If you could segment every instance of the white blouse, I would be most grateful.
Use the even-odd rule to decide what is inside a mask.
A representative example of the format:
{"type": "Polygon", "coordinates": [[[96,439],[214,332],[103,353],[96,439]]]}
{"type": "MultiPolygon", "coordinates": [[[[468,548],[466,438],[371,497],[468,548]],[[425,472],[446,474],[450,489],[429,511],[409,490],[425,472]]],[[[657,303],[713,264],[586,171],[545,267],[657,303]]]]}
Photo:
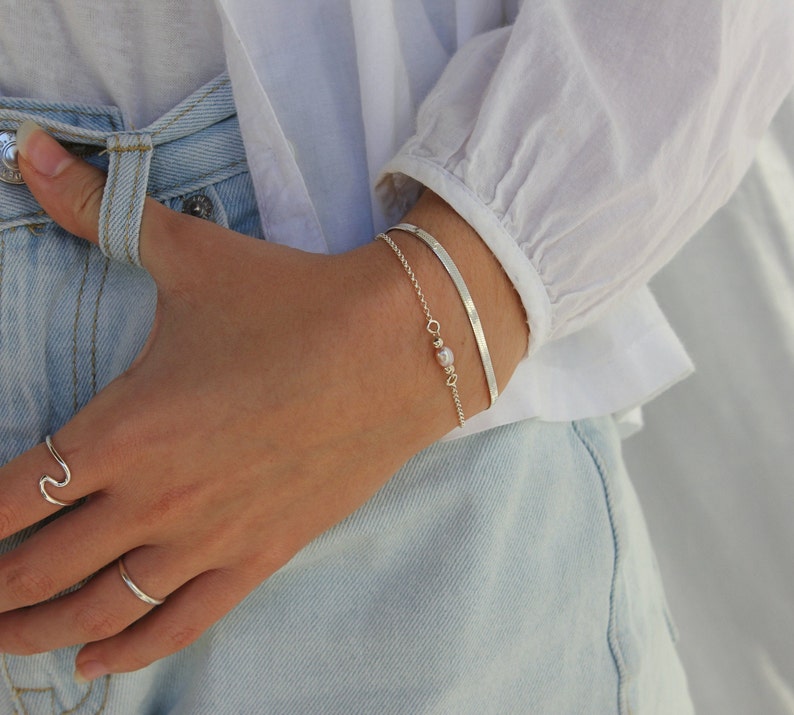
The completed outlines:
{"type": "MultiPolygon", "coordinates": [[[[647,281],[730,195],[748,166],[756,144],[794,80],[794,4],[777,0],[740,3],[708,0],[641,3],[619,0],[323,0],[216,0],[225,53],[267,239],[307,250],[340,252],[358,246],[398,219],[424,184],[443,197],[480,233],[514,282],[527,312],[531,333],[527,356],[494,408],[471,419],[455,436],[528,417],[564,420],[631,410],[688,373],[692,364],[646,288],[647,281]]],[[[197,62],[190,86],[171,90],[183,96],[207,80],[212,63],[197,62]]],[[[109,99],[154,117],[136,98],[158,93],[144,85],[135,96],[109,99]]],[[[139,47],[158,66],[166,50],[160,40],[139,47]]],[[[125,36],[125,27],[104,25],[90,30],[125,36]]],[[[201,2],[167,0],[197,12],[201,2]]],[[[57,6],[93,5],[87,0],[61,0],[57,6]]]]}
{"type": "Polygon", "coordinates": [[[621,0],[320,0],[282,5],[258,0],[217,0],[224,23],[227,58],[266,232],[274,240],[317,251],[350,249],[398,219],[423,184],[442,196],[478,231],[505,268],[523,300],[531,330],[528,354],[494,408],[468,421],[464,434],[526,417],[561,420],[631,411],[691,371],[691,362],[648,291],[647,281],[731,194],[750,162],[757,142],[794,80],[794,4],[775,0],[738,3],[710,0],[640,3],[621,0]]]}

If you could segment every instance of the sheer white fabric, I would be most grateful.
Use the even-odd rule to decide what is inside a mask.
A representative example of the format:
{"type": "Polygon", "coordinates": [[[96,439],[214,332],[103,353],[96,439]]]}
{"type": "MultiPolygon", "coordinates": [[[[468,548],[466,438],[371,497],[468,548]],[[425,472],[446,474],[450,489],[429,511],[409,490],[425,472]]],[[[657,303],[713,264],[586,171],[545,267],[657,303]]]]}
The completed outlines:
{"type": "Polygon", "coordinates": [[[505,267],[523,299],[532,332],[530,353],[495,408],[469,421],[471,431],[526,417],[566,419],[631,410],[690,372],[690,362],[644,284],[731,193],[750,162],[755,145],[794,79],[794,8],[775,1],[748,4],[674,1],[658,4],[475,0],[359,0],[300,4],[285,12],[261,13],[262,3],[251,0],[218,0],[226,28],[226,48],[244,131],[269,237],[312,250],[346,250],[396,219],[415,197],[419,183],[433,188],[476,228],[505,267]],[[357,178],[363,170],[377,187],[370,217],[362,216],[363,187],[357,178]],[[275,181],[274,162],[283,168],[282,182],[275,181]],[[299,62],[290,47],[300,44],[299,62]]]}
{"type": "MultiPolygon", "coordinates": [[[[430,186],[476,228],[505,268],[523,300],[532,332],[527,356],[494,409],[472,419],[458,435],[528,417],[562,420],[631,410],[685,375],[692,365],[644,284],[728,197],[749,164],[756,144],[794,79],[794,10],[791,4],[770,0],[748,3],[672,0],[663,3],[587,2],[583,0],[312,0],[290,4],[265,0],[216,0],[225,51],[267,239],[313,251],[345,251],[365,242],[396,219],[415,198],[420,185],[430,186]]],[[[166,71],[137,88],[121,79],[114,92],[83,95],[83,87],[48,85],[21,55],[0,70],[0,87],[31,94],[38,86],[72,99],[100,99],[135,107],[143,118],[161,110],[156,97],[183,94],[185,64],[195,64],[190,91],[200,85],[218,62],[169,64],[173,49],[163,37],[187,15],[205,17],[207,4],[170,0],[159,31],[140,36],[127,68],[155,65],[166,71]]],[[[94,90],[112,81],[112,50],[94,51],[85,36],[127,36],[127,27],[107,20],[117,7],[102,5],[103,21],[85,9],[95,2],[55,2],[78,58],[70,72],[84,71],[94,90]],[[85,26],[71,22],[81,6],[85,26]]],[[[4,56],[11,31],[0,28],[4,56]]],[[[141,14],[163,4],[138,3],[141,14]]],[[[201,35],[197,26],[185,54],[201,35]]]]}

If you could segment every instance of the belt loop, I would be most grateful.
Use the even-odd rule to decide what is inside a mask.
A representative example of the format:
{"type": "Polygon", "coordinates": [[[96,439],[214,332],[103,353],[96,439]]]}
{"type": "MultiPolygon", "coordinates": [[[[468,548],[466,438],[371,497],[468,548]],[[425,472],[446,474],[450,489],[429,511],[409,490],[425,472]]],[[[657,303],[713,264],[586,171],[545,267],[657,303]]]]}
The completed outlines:
{"type": "Polygon", "coordinates": [[[153,148],[152,139],[149,134],[113,134],[108,137],[107,148],[109,156],[108,177],[101,203],[98,232],[100,249],[110,258],[140,266],[139,234],[153,148]]]}

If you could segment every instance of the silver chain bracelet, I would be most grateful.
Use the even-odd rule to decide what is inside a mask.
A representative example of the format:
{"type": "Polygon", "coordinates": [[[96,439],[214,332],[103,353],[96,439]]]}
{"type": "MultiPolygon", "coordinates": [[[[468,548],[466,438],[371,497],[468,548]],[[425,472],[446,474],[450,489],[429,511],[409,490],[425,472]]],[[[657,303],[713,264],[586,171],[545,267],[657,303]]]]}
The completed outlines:
{"type": "Polygon", "coordinates": [[[432,316],[426,299],[415,275],[403,253],[393,240],[386,233],[380,233],[374,238],[382,240],[388,245],[397,256],[410,279],[412,285],[420,301],[426,320],[426,329],[432,337],[432,345],[435,351],[436,360],[443,369],[446,375],[446,385],[450,388],[458,418],[461,429],[465,424],[465,419],[457,386],[458,374],[455,370],[454,363],[454,352],[444,344],[440,334],[441,326],[432,316]]]}

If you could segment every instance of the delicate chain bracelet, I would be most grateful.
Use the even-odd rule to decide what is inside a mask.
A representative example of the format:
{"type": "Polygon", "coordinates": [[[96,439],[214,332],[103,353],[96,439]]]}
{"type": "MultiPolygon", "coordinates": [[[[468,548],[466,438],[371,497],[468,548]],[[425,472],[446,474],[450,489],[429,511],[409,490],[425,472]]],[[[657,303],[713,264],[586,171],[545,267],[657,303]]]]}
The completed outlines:
{"type": "Polygon", "coordinates": [[[440,324],[432,316],[426,299],[415,275],[403,253],[390,237],[384,233],[380,233],[374,238],[382,240],[391,248],[402,264],[421,303],[423,311],[427,321],[426,329],[432,337],[432,346],[436,350],[435,357],[439,364],[443,368],[446,375],[446,384],[451,391],[460,427],[464,427],[465,419],[461,402],[457,387],[458,374],[455,370],[454,363],[454,355],[451,349],[445,346],[440,334],[440,324]]]}
{"type": "Polygon", "coordinates": [[[489,391],[491,407],[495,404],[499,394],[495,373],[479,315],[469,290],[457,266],[438,240],[422,229],[412,224],[401,223],[387,230],[398,230],[410,233],[425,243],[433,252],[442,264],[453,282],[456,288],[468,317],[476,341],[489,391]]]}

